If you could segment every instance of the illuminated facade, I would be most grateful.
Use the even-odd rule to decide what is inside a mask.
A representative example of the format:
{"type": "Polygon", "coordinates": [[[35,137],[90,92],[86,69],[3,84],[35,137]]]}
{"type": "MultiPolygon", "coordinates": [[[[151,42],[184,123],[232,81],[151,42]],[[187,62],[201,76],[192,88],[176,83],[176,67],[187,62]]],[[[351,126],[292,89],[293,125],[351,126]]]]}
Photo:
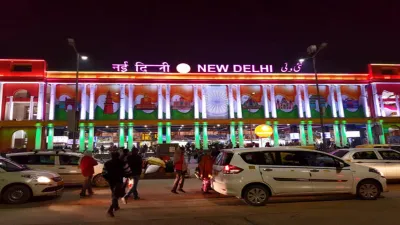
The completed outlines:
{"type": "Polygon", "coordinates": [[[266,141],[276,146],[283,142],[295,141],[302,145],[312,145],[318,140],[319,118],[319,105],[321,104],[329,140],[339,146],[347,145],[351,138],[358,139],[358,143],[384,143],[397,141],[396,136],[400,136],[398,129],[400,125],[400,65],[385,65],[375,64],[369,65],[369,72],[364,74],[319,74],[321,102],[317,100],[314,74],[300,73],[202,73],[142,72],[79,72],[79,98],[75,101],[75,71],[46,71],[46,62],[42,60],[20,60],[0,60],[0,120],[1,152],[13,148],[42,149],[53,149],[56,142],[70,142],[66,129],[68,125],[68,111],[73,110],[77,102],[79,110],[79,140],[80,150],[92,150],[101,143],[113,143],[130,148],[140,142],[149,139],[149,134],[153,133],[157,143],[170,143],[178,140],[193,141],[197,147],[201,146],[206,149],[211,139],[226,139],[236,146],[242,147],[250,141],[263,146],[266,141]],[[253,131],[254,125],[269,124],[274,129],[270,139],[262,140],[254,136],[253,131]],[[101,136],[101,128],[114,128],[118,134],[117,138],[101,136]],[[192,131],[190,135],[182,131],[182,126],[192,131]],[[226,131],[217,131],[220,126],[226,126],[226,131]],[[147,132],[147,127],[156,128],[153,132],[147,132]]]}

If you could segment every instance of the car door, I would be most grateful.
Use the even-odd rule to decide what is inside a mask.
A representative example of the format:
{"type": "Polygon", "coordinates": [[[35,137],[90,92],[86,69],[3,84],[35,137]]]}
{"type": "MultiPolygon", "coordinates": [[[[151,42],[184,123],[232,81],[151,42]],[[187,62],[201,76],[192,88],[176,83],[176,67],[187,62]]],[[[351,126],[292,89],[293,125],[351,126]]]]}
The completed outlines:
{"type": "Polygon", "coordinates": [[[58,171],[58,172],[64,180],[65,183],[70,184],[80,184],[83,182],[84,178],[79,167],[79,163],[80,157],[72,155],[59,154],[58,156],[59,158],[59,162],[57,166],[56,167],[58,171]]]}
{"type": "Polygon", "coordinates": [[[308,165],[306,161],[302,160],[303,156],[302,151],[265,151],[264,156],[266,161],[266,165],[261,165],[260,168],[264,182],[271,186],[276,194],[286,195],[287,194],[301,194],[312,193],[312,186],[310,180],[310,173],[308,165]]]}
{"type": "Polygon", "coordinates": [[[396,151],[392,150],[388,150],[384,149],[385,150],[378,150],[378,152],[380,156],[385,164],[385,170],[383,171],[384,175],[387,179],[400,179],[400,153],[396,151]]]}
{"type": "Polygon", "coordinates": [[[351,192],[353,185],[353,174],[348,164],[341,160],[324,153],[316,152],[307,152],[307,160],[309,161],[310,167],[311,181],[314,193],[347,193],[351,192]],[[341,162],[344,167],[340,167],[341,162]]]}
{"type": "Polygon", "coordinates": [[[374,168],[380,171],[381,172],[385,173],[386,170],[384,162],[378,156],[377,151],[370,149],[372,150],[367,150],[357,151],[353,153],[350,157],[351,162],[359,164],[365,166],[374,168]]]}

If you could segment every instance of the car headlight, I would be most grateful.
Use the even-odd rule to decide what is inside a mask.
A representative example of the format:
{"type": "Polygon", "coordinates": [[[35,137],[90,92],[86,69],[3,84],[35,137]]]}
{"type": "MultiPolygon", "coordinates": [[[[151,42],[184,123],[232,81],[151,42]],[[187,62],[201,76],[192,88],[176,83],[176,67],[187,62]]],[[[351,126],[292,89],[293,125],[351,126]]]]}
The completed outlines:
{"type": "Polygon", "coordinates": [[[369,172],[375,173],[378,174],[383,177],[384,175],[384,174],[376,169],[372,168],[369,168],[369,172]]]}
{"type": "Polygon", "coordinates": [[[37,182],[40,183],[50,183],[51,181],[51,179],[47,177],[44,176],[40,176],[37,178],[37,182]]]}

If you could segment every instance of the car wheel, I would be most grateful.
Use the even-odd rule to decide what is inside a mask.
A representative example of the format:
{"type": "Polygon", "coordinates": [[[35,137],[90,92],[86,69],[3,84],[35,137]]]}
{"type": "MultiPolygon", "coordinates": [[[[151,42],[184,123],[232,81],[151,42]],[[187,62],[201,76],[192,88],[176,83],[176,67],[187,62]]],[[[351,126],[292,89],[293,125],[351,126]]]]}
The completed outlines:
{"type": "Polygon", "coordinates": [[[21,204],[27,202],[31,197],[32,196],[31,191],[28,186],[22,185],[13,185],[9,187],[3,192],[3,201],[9,204],[21,204]]]}
{"type": "Polygon", "coordinates": [[[378,198],[380,196],[381,192],[379,185],[374,181],[364,181],[358,185],[357,194],[361,199],[368,200],[374,200],[378,198]]]}
{"type": "Polygon", "coordinates": [[[107,181],[105,179],[101,174],[99,174],[94,177],[92,182],[94,186],[99,187],[107,187],[109,185],[107,181]]]}
{"type": "Polygon", "coordinates": [[[269,192],[266,187],[265,187],[261,185],[253,185],[245,189],[243,198],[246,203],[253,206],[262,206],[266,204],[269,198],[269,192]]]}

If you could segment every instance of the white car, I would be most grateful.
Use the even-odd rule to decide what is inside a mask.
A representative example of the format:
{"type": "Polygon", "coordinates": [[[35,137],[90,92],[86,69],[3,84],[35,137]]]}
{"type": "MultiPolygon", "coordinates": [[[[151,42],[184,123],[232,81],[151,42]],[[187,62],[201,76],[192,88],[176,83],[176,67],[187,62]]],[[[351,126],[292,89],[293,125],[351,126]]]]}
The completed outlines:
{"type": "Polygon", "coordinates": [[[50,196],[61,195],[64,187],[63,179],[58,174],[47,171],[31,170],[8,159],[0,157],[0,199],[7,203],[12,204],[26,203],[32,196],[50,196]]]}
{"type": "MultiPolygon", "coordinates": [[[[25,165],[29,167],[34,169],[47,170],[55,172],[61,175],[66,185],[82,185],[84,178],[79,167],[80,160],[84,155],[80,153],[67,152],[61,151],[36,151],[34,152],[12,153],[6,155],[6,157],[20,164],[25,165]]],[[[101,176],[104,164],[97,159],[98,165],[94,167],[94,173],[92,182],[94,186],[101,187],[108,186],[108,182],[101,176]]]]}
{"type": "Polygon", "coordinates": [[[219,193],[226,195],[231,195],[245,200],[246,203],[255,206],[265,205],[270,196],[299,195],[308,195],[340,193],[349,193],[354,194],[363,199],[375,199],[379,197],[381,193],[387,191],[386,178],[376,169],[345,162],[339,158],[319,151],[294,148],[276,147],[278,148],[239,149],[223,150],[217,158],[213,169],[212,188],[219,193]]]}
{"type": "Polygon", "coordinates": [[[400,179],[400,152],[391,149],[379,148],[355,148],[351,149],[340,149],[333,152],[331,154],[341,158],[345,161],[354,163],[374,168],[382,172],[385,177],[389,180],[396,180],[400,179]]]}

